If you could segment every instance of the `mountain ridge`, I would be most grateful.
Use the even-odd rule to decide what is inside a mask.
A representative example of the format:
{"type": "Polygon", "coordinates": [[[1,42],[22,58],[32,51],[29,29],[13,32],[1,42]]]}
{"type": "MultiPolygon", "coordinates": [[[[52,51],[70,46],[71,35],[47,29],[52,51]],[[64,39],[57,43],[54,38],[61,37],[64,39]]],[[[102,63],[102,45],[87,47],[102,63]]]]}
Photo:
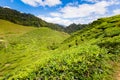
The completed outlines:
{"type": "Polygon", "coordinates": [[[42,19],[35,16],[31,14],[27,13],[22,13],[19,11],[12,9],[8,8],[0,7],[0,19],[7,20],[14,23],[26,26],[30,26],[39,27],[37,28],[42,27],[46,27],[50,28],[54,30],[62,31],[66,32],[70,34],[83,28],[87,26],[86,24],[74,24],[76,23],[71,24],[68,26],[63,26],[59,24],[55,24],[47,22],[43,20],[42,19]]]}
{"type": "Polygon", "coordinates": [[[10,21],[14,23],[26,26],[42,27],[47,27],[55,30],[62,31],[64,30],[64,27],[61,26],[56,24],[50,23],[47,22],[31,14],[22,13],[16,10],[8,8],[0,7],[0,19],[2,19],[10,21]]]}

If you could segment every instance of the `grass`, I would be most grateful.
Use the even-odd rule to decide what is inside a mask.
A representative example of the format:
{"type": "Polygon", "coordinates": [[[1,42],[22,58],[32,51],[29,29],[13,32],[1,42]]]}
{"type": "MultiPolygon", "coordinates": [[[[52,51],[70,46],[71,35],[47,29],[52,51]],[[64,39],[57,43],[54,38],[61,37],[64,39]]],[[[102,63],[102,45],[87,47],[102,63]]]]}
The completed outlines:
{"type": "Polygon", "coordinates": [[[35,28],[22,26],[18,25],[2,20],[1,19],[1,23],[2,27],[0,27],[4,37],[5,37],[4,39],[6,42],[2,44],[1,42],[0,47],[0,65],[0,77],[2,78],[4,76],[8,76],[14,72],[20,69],[22,69],[27,66],[27,67],[29,66],[28,70],[30,67],[38,61],[40,61],[38,65],[43,62],[46,58],[47,57],[49,57],[51,53],[50,52],[56,48],[57,48],[60,43],[69,36],[69,35],[63,32],[60,32],[52,30],[51,29],[42,27],[43,28],[35,28]],[[6,32],[11,32],[7,34],[6,33],[6,32]],[[9,26],[5,25],[8,24],[9,26]],[[4,46],[7,45],[7,47],[4,46]],[[10,34],[13,33],[12,35],[10,34]],[[16,31],[17,30],[19,31],[16,31]]]}
{"type": "Polygon", "coordinates": [[[92,23],[87,27],[79,31],[74,33],[69,37],[69,35],[62,32],[53,31],[53,30],[46,28],[42,28],[33,30],[16,37],[7,38],[8,42],[8,46],[5,50],[4,46],[2,47],[1,48],[0,53],[1,59],[0,64],[0,73],[1,79],[16,80],[27,80],[25,79],[32,80],[111,80],[115,78],[111,75],[113,75],[114,69],[114,65],[113,67],[112,63],[119,63],[120,51],[120,19],[120,15],[119,15],[108,18],[102,18],[97,20],[92,23]]]}
{"type": "Polygon", "coordinates": [[[32,30],[36,29],[37,28],[25,26],[15,24],[8,21],[7,21],[0,19],[0,37],[10,36],[13,35],[13,36],[23,34],[32,30]]]}

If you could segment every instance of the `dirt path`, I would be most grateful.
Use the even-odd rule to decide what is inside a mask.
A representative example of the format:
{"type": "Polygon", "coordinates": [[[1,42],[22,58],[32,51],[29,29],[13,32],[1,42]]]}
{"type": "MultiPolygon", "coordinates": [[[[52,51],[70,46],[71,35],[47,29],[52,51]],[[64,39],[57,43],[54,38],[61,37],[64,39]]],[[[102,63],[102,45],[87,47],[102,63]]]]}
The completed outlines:
{"type": "Polygon", "coordinates": [[[117,69],[115,70],[117,70],[115,74],[114,73],[115,79],[116,80],[120,80],[120,64],[115,65],[117,66],[117,69]]]}
{"type": "MultiPolygon", "coordinates": [[[[116,73],[116,80],[120,80],[120,68],[116,73]]],[[[120,66],[119,65],[119,67],[120,67],[120,66]]]]}
{"type": "Polygon", "coordinates": [[[116,76],[116,80],[120,80],[120,69],[118,72],[117,70],[116,76]]]}

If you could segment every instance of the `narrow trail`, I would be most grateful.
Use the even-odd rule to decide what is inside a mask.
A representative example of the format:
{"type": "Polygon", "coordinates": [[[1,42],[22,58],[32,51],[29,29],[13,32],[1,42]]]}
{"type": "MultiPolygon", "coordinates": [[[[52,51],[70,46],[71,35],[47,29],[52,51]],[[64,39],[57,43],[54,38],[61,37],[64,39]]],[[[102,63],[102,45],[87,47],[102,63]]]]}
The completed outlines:
{"type": "Polygon", "coordinates": [[[116,64],[117,67],[114,75],[115,79],[116,80],[120,80],[120,64],[116,64]]]}
{"type": "Polygon", "coordinates": [[[118,75],[116,78],[118,80],[120,80],[120,71],[118,75]]]}
{"type": "Polygon", "coordinates": [[[120,80],[120,66],[119,65],[119,70],[117,71],[116,72],[116,80],[120,80]]]}

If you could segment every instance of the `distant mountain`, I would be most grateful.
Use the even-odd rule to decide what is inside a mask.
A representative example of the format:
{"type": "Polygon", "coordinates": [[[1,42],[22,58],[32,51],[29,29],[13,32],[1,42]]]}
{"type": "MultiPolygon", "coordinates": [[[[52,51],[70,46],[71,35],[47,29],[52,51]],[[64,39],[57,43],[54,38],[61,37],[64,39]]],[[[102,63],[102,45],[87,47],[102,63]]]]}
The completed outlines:
{"type": "Polygon", "coordinates": [[[11,9],[7,8],[0,7],[0,19],[2,19],[10,21],[14,23],[26,26],[42,27],[46,27],[56,30],[63,31],[64,28],[58,25],[51,23],[49,23],[31,14],[22,13],[16,10],[11,9]]]}
{"type": "Polygon", "coordinates": [[[72,23],[74,24],[71,24],[65,28],[65,32],[70,33],[72,33],[82,29],[88,26],[85,24],[78,24],[72,23]]]}

